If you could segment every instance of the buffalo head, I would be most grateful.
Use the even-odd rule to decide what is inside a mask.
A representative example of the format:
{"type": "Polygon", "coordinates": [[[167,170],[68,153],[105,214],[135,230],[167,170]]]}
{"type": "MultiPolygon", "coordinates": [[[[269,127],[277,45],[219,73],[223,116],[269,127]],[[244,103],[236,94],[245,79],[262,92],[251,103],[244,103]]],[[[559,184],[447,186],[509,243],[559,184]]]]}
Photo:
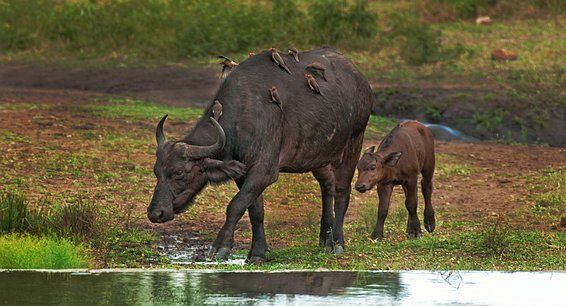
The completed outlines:
{"type": "Polygon", "coordinates": [[[244,164],[233,160],[227,162],[210,158],[217,155],[224,146],[226,138],[223,128],[214,118],[210,118],[212,122],[212,128],[216,131],[217,139],[215,143],[205,146],[192,145],[182,141],[167,141],[163,131],[163,125],[167,117],[167,114],[159,122],[156,129],[157,148],[156,153],[156,162],[153,168],[157,181],[151,202],[147,210],[147,216],[152,223],[161,223],[174,219],[174,215],[183,212],[193,202],[196,195],[209,183],[219,183],[238,178],[244,174],[245,168],[244,164]]]}

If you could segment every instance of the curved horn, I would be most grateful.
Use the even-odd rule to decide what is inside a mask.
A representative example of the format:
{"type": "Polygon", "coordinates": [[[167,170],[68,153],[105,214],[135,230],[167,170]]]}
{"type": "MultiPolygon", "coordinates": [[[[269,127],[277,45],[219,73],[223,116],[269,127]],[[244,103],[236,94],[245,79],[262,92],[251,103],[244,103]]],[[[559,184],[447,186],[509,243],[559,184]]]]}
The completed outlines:
{"type": "Polygon", "coordinates": [[[168,116],[167,113],[159,122],[156,129],[156,139],[157,141],[158,147],[163,145],[164,144],[166,140],[163,130],[163,126],[165,121],[168,116]]]}
{"type": "Polygon", "coordinates": [[[218,122],[212,117],[210,118],[218,134],[216,143],[206,146],[188,145],[186,152],[189,157],[193,159],[197,159],[211,156],[215,153],[223,148],[225,144],[226,140],[225,132],[218,122]]]}

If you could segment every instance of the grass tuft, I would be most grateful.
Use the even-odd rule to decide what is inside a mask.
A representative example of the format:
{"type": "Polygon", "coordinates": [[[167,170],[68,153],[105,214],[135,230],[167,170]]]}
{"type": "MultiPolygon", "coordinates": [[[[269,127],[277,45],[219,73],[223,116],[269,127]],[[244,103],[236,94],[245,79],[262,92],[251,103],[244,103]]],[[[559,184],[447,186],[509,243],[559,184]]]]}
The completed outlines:
{"type": "Polygon", "coordinates": [[[88,258],[86,250],[83,246],[74,244],[70,241],[65,239],[42,237],[36,237],[24,235],[12,234],[0,236],[0,269],[57,269],[84,268],[88,266],[88,258]]]}

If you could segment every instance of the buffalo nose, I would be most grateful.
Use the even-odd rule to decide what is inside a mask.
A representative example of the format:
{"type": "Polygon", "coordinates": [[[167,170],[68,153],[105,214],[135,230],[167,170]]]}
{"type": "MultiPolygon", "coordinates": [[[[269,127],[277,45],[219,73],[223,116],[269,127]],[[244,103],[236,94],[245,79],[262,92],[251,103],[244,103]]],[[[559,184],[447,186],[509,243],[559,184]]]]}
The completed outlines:
{"type": "Polygon", "coordinates": [[[162,222],[164,211],[160,209],[154,209],[152,210],[148,210],[147,215],[149,220],[153,223],[158,223],[162,222]]]}
{"type": "Polygon", "coordinates": [[[356,184],[355,187],[356,190],[360,192],[362,192],[366,191],[366,186],[367,188],[366,184],[356,184]]]}

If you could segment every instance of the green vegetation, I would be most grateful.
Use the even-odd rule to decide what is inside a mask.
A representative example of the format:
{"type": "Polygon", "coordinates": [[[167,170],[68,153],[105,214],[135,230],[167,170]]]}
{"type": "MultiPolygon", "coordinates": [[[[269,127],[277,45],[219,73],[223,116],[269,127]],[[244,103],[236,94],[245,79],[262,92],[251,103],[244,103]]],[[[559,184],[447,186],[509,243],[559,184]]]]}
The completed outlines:
{"type": "Polygon", "coordinates": [[[182,108],[170,106],[159,105],[155,103],[144,101],[119,98],[109,98],[105,104],[95,104],[81,107],[81,110],[91,113],[92,115],[110,118],[124,118],[132,120],[145,120],[147,119],[158,120],[165,114],[169,114],[169,116],[178,120],[193,120],[199,118],[202,114],[202,109],[192,108],[182,108]]]}
{"type": "Polygon", "coordinates": [[[86,249],[67,240],[61,239],[42,237],[37,237],[13,234],[0,236],[0,269],[57,269],[84,268],[89,266],[89,260],[86,249]]]}

